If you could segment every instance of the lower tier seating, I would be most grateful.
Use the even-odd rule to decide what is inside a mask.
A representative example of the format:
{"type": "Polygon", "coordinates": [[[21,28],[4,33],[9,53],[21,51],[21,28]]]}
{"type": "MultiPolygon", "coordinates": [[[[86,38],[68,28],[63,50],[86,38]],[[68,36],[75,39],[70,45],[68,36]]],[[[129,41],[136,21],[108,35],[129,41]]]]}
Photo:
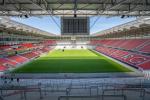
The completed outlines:
{"type": "Polygon", "coordinates": [[[17,55],[15,56],[11,56],[7,58],[11,60],[12,60],[18,63],[23,63],[27,61],[27,59],[23,57],[17,55]]]}
{"type": "Polygon", "coordinates": [[[4,71],[8,68],[6,66],[2,65],[0,65],[0,71],[4,71]]]}
{"type": "Polygon", "coordinates": [[[10,60],[6,58],[0,58],[0,64],[5,64],[5,63],[9,64],[13,66],[16,66],[18,63],[10,60]]]}
{"type": "Polygon", "coordinates": [[[150,57],[145,55],[135,53],[127,51],[117,49],[100,46],[98,46],[94,49],[97,51],[111,57],[121,61],[128,64],[140,69],[146,70],[150,69],[150,62],[146,62],[149,61],[150,61],[150,57]]]}
{"type": "Polygon", "coordinates": [[[4,71],[10,68],[11,66],[11,68],[15,68],[16,66],[20,66],[20,65],[30,61],[30,60],[35,58],[42,54],[43,53],[45,53],[51,50],[52,49],[51,46],[55,46],[56,45],[56,41],[54,40],[45,40],[45,41],[38,43],[25,43],[10,45],[6,46],[8,45],[3,46],[5,45],[0,45],[0,71],[4,71]]]}
{"type": "Polygon", "coordinates": [[[31,52],[29,53],[25,53],[20,56],[22,56],[27,58],[30,59],[37,57],[39,54],[36,54],[35,52],[31,52]]]}
{"type": "Polygon", "coordinates": [[[150,60],[148,61],[147,61],[138,65],[139,67],[149,70],[150,68],[150,60]]]}
{"type": "Polygon", "coordinates": [[[138,51],[141,51],[139,52],[150,53],[150,44],[146,45],[145,46],[138,51]]]}

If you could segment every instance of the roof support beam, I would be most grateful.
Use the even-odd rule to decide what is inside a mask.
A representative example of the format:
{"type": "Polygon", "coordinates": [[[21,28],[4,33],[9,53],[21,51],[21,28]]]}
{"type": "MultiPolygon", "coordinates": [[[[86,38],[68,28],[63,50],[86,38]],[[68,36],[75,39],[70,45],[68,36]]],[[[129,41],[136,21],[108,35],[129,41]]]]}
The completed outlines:
{"type": "Polygon", "coordinates": [[[2,3],[1,1],[0,5],[5,5],[5,0],[2,0],[2,3]]]}
{"type": "Polygon", "coordinates": [[[56,25],[58,26],[58,28],[61,28],[58,23],[56,22],[52,15],[53,15],[53,11],[52,8],[49,8],[47,4],[47,1],[46,0],[42,0],[45,4],[44,4],[44,7],[40,6],[39,4],[36,3],[36,2],[34,2],[34,0],[30,0],[33,4],[36,5],[37,7],[40,7],[43,11],[47,12],[50,16],[56,25]],[[50,10],[49,10],[50,9],[50,10]]]}
{"type": "Polygon", "coordinates": [[[74,0],[74,17],[77,17],[76,10],[77,12],[77,0],[74,0]]]}
{"type": "Polygon", "coordinates": [[[81,15],[81,14],[89,16],[92,15],[110,15],[115,15],[117,16],[121,14],[130,15],[135,15],[136,12],[136,15],[141,15],[145,13],[145,11],[147,15],[148,13],[146,12],[150,11],[150,4],[149,0],[108,0],[20,0],[22,1],[16,0],[1,0],[0,3],[0,11],[1,15],[0,16],[5,15],[19,15],[23,14],[34,15],[52,15],[50,16],[57,15],[67,15],[67,14],[72,16],[81,15]],[[117,12],[119,13],[116,13],[117,12]]]}
{"type": "MultiPolygon", "coordinates": [[[[112,6],[108,7],[109,8],[105,7],[104,11],[103,11],[101,12],[98,11],[98,15],[102,13],[105,13],[103,12],[105,11],[109,11],[109,10],[117,8],[122,4],[126,2],[128,0],[122,0],[118,2],[116,0],[115,3],[112,1],[112,6]]],[[[131,0],[133,1],[135,0],[131,0]]],[[[99,10],[101,9],[97,9],[99,10]]]]}

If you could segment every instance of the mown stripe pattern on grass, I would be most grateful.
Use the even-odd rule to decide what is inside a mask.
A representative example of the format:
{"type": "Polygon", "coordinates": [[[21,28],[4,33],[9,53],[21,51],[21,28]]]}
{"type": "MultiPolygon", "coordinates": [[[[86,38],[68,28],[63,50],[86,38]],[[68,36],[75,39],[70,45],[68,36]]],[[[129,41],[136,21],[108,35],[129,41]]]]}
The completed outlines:
{"type": "Polygon", "coordinates": [[[118,72],[128,72],[132,71],[115,62],[95,52],[88,50],[86,50],[82,49],[84,50],[65,50],[64,52],[61,50],[55,50],[51,51],[46,55],[41,57],[36,60],[33,61],[18,68],[13,71],[15,73],[101,73],[118,72]]]}

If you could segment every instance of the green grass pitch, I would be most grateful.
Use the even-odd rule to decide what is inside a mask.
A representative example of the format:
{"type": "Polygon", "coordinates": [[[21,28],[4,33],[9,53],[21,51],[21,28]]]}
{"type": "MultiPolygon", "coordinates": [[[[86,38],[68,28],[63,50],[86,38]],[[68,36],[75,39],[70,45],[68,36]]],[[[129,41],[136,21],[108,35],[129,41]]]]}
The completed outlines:
{"type": "Polygon", "coordinates": [[[100,73],[117,72],[129,72],[132,71],[115,62],[95,52],[88,50],[65,50],[64,52],[61,50],[53,50],[48,53],[48,54],[37,59],[18,68],[14,70],[13,69],[13,73],[100,73]]]}

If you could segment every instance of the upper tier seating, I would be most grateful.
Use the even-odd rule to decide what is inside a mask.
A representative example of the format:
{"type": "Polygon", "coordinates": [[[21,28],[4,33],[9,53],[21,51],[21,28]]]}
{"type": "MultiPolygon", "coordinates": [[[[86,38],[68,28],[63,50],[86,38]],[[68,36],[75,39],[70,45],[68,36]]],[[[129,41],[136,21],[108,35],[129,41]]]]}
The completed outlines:
{"type": "Polygon", "coordinates": [[[56,43],[56,41],[54,40],[48,40],[44,41],[44,44],[47,45],[55,45],[56,43]]]}
{"type": "Polygon", "coordinates": [[[119,47],[127,50],[131,50],[136,48],[140,46],[148,41],[147,39],[134,39],[132,40],[127,40],[121,45],[117,47],[119,47]]]}
{"type": "Polygon", "coordinates": [[[30,48],[34,47],[32,43],[23,43],[25,44],[21,44],[21,46],[28,48],[30,48]]]}
{"type": "Polygon", "coordinates": [[[9,46],[0,46],[1,51],[2,50],[9,49],[11,47],[9,46]]]}
{"type": "MultiPolygon", "coordinates": [[[[118,39],[114,40],[97,40],[91,41],[91,43],[89,44],[94,45],[100,45],[112,47],[116,48],[120,48],[128,50],[133,50],[138,48],[141,47],[141,46],[146,44],[150,42],[150,39],[118,39]]],[[[145,50],[149,49],[149,47],[144,47],[147,49],[145,50]]]]}
{"type": "Polygon", "coordinates": [[[48,52],[50,49],[46,47],[45,46],[44,48],[40,50],[43,52],[48,52]]]}

